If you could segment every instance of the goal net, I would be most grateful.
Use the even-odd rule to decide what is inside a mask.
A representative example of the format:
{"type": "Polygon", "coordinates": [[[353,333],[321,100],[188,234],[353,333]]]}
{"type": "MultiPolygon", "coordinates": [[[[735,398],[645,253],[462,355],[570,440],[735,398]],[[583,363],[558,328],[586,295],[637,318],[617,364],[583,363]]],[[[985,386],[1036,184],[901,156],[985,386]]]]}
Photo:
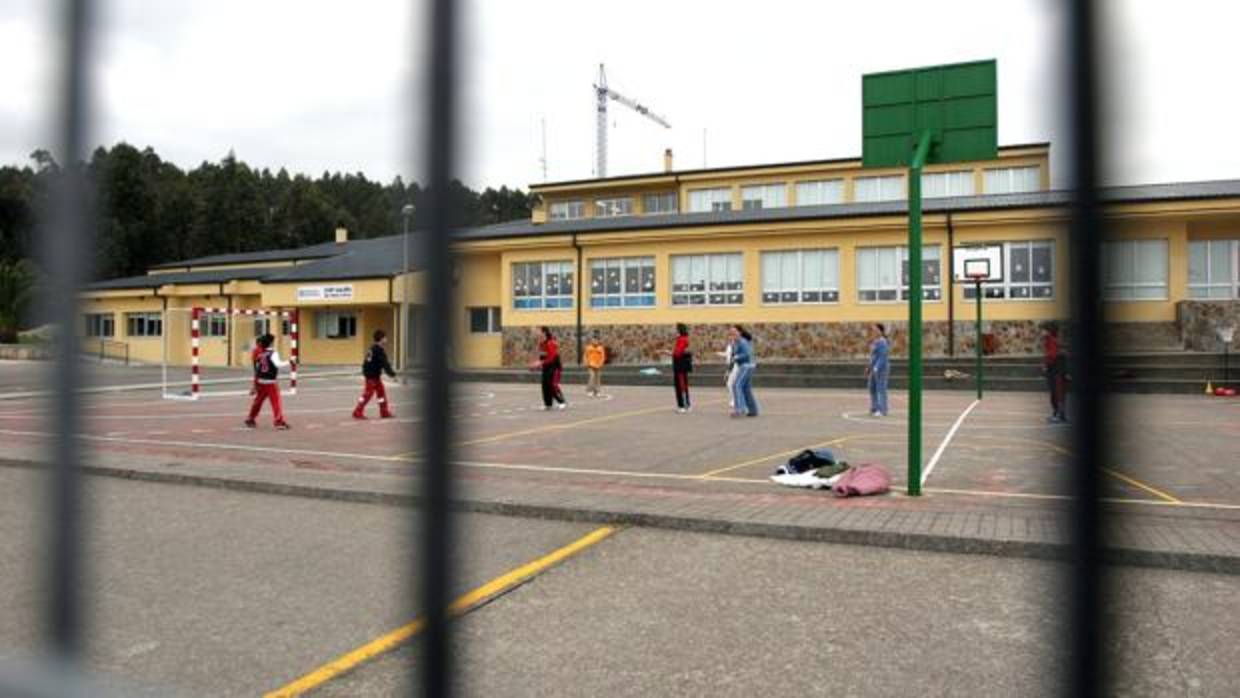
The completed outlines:
{"type": "Polygon", "coordinates": [[[162,398],[172,400],[195,400],[209,396],[231,396],[249,394],[252,377],[250,354],[259,336],[271,333],[276,339],[273,347],[289,360],[287,388],[281,391],[286,395],[297,395],[299,348],[298,311],[193,307],[166,309],[163,314],[162,398]],[[188,339],[188,357],[183,344],[169,347],[169,337],[188,339]]]}

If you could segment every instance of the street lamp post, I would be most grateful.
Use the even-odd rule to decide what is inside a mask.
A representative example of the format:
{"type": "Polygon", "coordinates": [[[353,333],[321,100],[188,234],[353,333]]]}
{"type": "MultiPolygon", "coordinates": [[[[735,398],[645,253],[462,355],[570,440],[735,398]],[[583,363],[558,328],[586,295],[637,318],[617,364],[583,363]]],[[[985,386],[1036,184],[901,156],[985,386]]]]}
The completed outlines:
{"type": "Polygon", "coordinates": [[[403,218],[402,273],[402,298],[401,309],[403,334],[401,338],[401,345],[403,357],[401,363],[403,369],[408,372],[411,349],[407,346],[409,338],[412,334],[408,325],[410,321],[409,312],[409,226],[416,209],[412,203],[407,203],[402,207],[401,212],[403,218]]]}

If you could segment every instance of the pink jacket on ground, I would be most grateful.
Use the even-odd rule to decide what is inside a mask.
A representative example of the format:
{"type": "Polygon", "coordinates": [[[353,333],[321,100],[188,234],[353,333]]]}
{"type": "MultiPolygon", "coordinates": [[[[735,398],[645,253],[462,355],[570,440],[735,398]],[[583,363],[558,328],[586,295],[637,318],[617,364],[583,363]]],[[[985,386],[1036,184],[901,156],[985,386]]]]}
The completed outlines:
{"type": "Polygon", "coordinates": [[[891,478],[889,473],[883,466],[871,463],[854,466],[841,475],[834,485],[833,489],[837,496],[844,497],[877,494],[887,492],[890,486],[891,478]]]}

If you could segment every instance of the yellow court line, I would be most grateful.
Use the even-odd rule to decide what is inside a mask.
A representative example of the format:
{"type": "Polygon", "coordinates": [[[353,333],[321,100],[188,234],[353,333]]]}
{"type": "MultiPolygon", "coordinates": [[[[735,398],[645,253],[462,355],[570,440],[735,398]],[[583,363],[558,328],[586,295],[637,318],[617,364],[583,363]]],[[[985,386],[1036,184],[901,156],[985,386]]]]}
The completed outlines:
{"type": "MultiPolygon", "coordinates": [[[[547,425],[539,427],[494,435],[456,443],[455,447],[468,446],[493,442],[516,437],[567,429],[585,425],[598,423],[669,410],[667,406],[659,406],[601,416],[567,423],[547,425]]],[[[418,456],[420,452],[407,452],[393,456],[397,459],[406,459],[418,456]]]]}
{"type": "MultiPolygon", "coordinates": [[[[1113,477],[1156,496],[1169,503],[1184,504],[1182,500],[1134,478],[1111,468],[1103,467],[1101,471],[1113,477]]],[[[978,435],[970,434],[964,438],[975,438],[1010,441],[1017,441],[1044,446],[1072,458],[1075,454],[1070,450],[1052,442],[1038,439],[1027,439],[1019,437],[1003,437],[987,435],[978,435]]]]}
{"type": "MultiPolygon", "coordinates": [[[[396,648],[422,631],[426,622],[424,617],[418,617],[413,621],[337,658],[317,669],[274,691],[265,694],[263,698],[289,698],[302,695],[378,656],[396,648]]],[[[551,553],[512,570],[463,595],[452,602],[448,610],[450,616],[462,615],[525,582],[554,565],[600,542],[615,532],[615,528],[607,526],[595,530],[574,542],[551,553]]]]}

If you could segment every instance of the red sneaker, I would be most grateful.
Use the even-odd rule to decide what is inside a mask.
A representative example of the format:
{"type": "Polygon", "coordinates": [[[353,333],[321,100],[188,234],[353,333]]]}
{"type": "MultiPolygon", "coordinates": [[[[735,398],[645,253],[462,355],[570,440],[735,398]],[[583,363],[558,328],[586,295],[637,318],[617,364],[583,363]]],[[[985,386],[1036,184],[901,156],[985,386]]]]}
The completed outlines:
{"type": "Polygon", "coordinates": [[[353,412],[352,415],[353,418],[359,420],[365,420],[367,419],[364,414],[357,412],[353,412]]]}
{"type": "Polygon", "coordinates": [[[244,425],[249,428],[253,429],[257,428],[257,423],[253,420],[245,420],[244,425]]]}
{"type": "Polygon", "coordinates": [[[274,425],[274,429],[281,430],[290,430],[291,426],[285,422],[279,422],[274,425]]]}
{"type": "Polygon", "coordinates": [[[397,416],[393,413],[388,412],[390,413],[385,413],[380,415],[381,419],[391,419],[396,417],[397,416]]]}

